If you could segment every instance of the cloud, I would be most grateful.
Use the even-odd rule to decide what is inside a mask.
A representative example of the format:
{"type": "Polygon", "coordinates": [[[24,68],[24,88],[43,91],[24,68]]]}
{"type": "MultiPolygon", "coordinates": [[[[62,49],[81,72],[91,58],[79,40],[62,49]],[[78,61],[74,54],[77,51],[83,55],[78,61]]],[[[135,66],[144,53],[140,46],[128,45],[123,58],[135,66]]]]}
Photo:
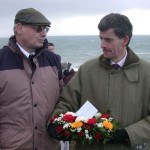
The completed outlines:
{"type": "Polygon", "coordinates": [[[142,35],[140,34],[146,35],[150,35],[150,27],[149,29],[150,25],[150,21],[148,19],[150,15],[150,10],[146,10],[137,9],[133,10],[130,10],[123,12],[126,16],[128,16],[133,25],[133,34],[135,34],[142,35]]]}
{"type": "Polygon", "coordinates": [[[102,13],[118,12],[122,12],[131,9],[140,9],[138,8],[145,9],[150,9],[150,1],[148,0],[127,0],[123,1],[119,0],[104,0],[106,1],[98,0],[78,0],[80,1],[74,0],[10,0],[4,0],[2,1],[1,2],[1,6],[0,13],[2,17],[10,16],[14,14],[20,9],[28,7],[33,7],[52,17],[56,17],[54,16],[61,17],[65,17],[82,15],[83,16],[88,15],[86,16],[93,15],[97,15],[102,13]]]}
{"type": "MultiPolygon", "coordinates": [[[[127,0],[123,1],[119,0],[104,0],[106,1],[98,0],[78,0],[80,1],[74,0],[2,0],[1,3],[0,15],[1,21],[0,27],[3,29],[0,35],[1,36],[8,36],[13,33],[13,29],[12,31],[15,15],[19,10],[25,8],[32,7],[42,12],[52,23],[52,27],[49,34],[54,35],[62,35],[60,34],[66,35],[71,34],[69,35],[86,34],[97,34],[97,25],[100,19],[105,15],[112,12],[121,13],[126,13],[131,20],[133,20],[135,28],[137,30],[136,28],[140,28],[139,23],[147,27],[143,29],[144,30],[148,30],[150,29],[146,26],[149,25],[148,19],[150,14],[150,1],[148,0],[127,0]]],[[[142,30],[141,31],[138,33],[142,33],[142,30]]],[[[150,34],[150,31],[147,32],[150,34]]],[[[146,33],[146,31],[143,32],[146,33]]]]}

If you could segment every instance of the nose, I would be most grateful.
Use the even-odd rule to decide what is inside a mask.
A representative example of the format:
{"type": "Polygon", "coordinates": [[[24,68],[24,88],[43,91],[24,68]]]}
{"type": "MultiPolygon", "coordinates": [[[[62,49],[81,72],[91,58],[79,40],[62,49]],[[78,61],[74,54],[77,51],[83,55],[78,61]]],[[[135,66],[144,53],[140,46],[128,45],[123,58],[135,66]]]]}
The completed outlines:
{"type": "Polygon", "coordinates": [[[49,27],[45,26],[47,27],[44,26],[41,26],[41,34],[44,36],[46,36],[49,30],[49,27]]]}
{"type": "Polygon", "coordinates": [[[107,45],[104,39],[101,39],[100,43],[100,47],[103,48],[105,48],[107,45]]]}
{"type": "Polygon", "coordinates": [[[42,36],[46,37],[47,33],[44,29],[41,33],[41,37],[42,36]]]}

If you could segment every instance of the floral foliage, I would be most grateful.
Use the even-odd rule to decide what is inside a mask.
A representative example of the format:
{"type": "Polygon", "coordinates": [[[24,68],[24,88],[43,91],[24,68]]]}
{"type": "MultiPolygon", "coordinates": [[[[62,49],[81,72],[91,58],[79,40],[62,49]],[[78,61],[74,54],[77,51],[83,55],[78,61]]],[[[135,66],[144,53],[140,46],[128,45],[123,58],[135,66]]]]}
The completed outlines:
{"type": "Polygon", "coordinates": [[[50,118],[49,123],[55,125],[55,129],[58,136],[58,137],[62,137],[67,140],[69,139],[79,141],[83,143],[81,144],[89,143],[87,144],[92,144],[96,142],[103,142],[103,144],[105,144],[113,137],[116,130],[119,129],[119,123],[115,121],[111,116],[110,118],[110,114],[102,114],[98,112],[95,116],[94,114],[93,118],[88,118],[81,116],[76,116],[76,114],[72,112],[68,112],[64,114],[58,114],[50,118]]]}

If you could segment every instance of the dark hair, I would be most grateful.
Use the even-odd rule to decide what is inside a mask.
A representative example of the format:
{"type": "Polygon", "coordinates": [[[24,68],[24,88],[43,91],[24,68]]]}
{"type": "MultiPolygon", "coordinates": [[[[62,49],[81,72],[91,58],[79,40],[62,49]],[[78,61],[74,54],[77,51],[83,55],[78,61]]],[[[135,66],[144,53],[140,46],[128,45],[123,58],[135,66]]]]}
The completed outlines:
{"type": "Polygon", "coordinates": [[[129,19],[124,15],[123,15],[116,13],[112,13],[110,14],[109,14],[102,18],[98,25],[98,29],[103,32],[107,30],[112,28],[113,29],[115,34],[118,38],[122,38],[126,36],[127,34],[129,38],[129,41],[127,45],[128,45],[132,36],[132,33],[133,27],[129,19]]]}
{"type": "Polygon", "coordinates": [[[49,46],[54,46],[54,44],[49,42],[48,45],[49,46]]]}

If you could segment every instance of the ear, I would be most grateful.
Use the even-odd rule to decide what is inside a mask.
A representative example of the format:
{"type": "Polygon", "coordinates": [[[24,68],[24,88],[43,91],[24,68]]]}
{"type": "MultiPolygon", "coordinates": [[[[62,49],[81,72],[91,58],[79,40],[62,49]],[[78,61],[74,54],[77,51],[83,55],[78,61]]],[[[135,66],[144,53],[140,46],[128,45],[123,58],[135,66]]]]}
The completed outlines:
{"type": "Polygon", "coordinates": [[[129,41],[129,38],[127,34],[123,39],[123,45],[121,46],[126,47],[129,41]]]}
{"type": "Polygon", "coordinates": [[[16,23],[16,31],[18,34],[22,34],[24,30],[24,28],[22,24],[18,23],[17,25],[16,23]]]}

